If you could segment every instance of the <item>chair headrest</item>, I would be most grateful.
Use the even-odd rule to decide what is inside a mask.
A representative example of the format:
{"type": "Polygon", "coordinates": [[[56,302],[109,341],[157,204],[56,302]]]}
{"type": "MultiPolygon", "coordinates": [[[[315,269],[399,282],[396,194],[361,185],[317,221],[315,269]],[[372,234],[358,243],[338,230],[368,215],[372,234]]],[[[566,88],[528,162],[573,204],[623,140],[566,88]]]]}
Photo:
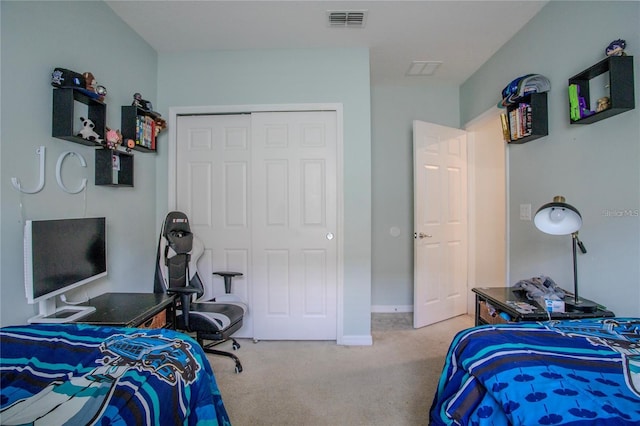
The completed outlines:
{"type": "Polygon", "coordinates": [[[167,236],[170,232],[174,231],[191,232],[188,217],[182,212],[178,211],[174,211],[167,214],[164,225],[164,236],[167,236]]]}
{"type": "Polygon", "coordinates": [[[165,220],[163,235],[166,239],[169,247],[173,249],[176,254],[187,254],[192,250],[193,240],[193,235],[190,230],[189,222],[187,216],[181,212],[175,211],[168,214],[165,220]]]}

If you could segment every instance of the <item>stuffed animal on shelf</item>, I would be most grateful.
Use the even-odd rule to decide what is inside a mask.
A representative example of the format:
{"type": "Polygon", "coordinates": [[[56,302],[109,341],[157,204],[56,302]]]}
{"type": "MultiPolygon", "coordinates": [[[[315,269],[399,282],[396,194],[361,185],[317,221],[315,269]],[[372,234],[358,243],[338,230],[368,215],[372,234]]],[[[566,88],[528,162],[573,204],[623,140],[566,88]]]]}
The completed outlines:
{"type": "Polygon", "coordinates": [[[96,92],[97,81],[96,80],[94,76],[91,72],[86,72],[82,74],[85,79],[85,89],[90,90],[88,91],[96,92]]]}
{"type": "Polygon", "coordinates": [[[105,87],[97,84],[97,82],[94,76],[91,72],[84,72],[83,76],[85,80],[85,91],[96,95],[95,96],[91,96],[103,101],[107,91],[105,87]]]}
{"type": "Polygon", "coordinates": [[[79,117],[83,125],[82,129],[78,132],[77,136],[81,137],[86,140],[93,141],[98,143],[102,143],[102,139],[101,139],[99,134],[94,131],[95,125],[92,120],[83,117],[79,117]]]}
{"type": "Polygon", "coordinates": [[[599,98],[597,101],[597,107],[596,112],[604,111],[605,110],[609,108],[610,108],[610,98],[605,96],[606,97],[599,98]]]}
{"type": "Polygon", "coordinates": [[[106,147],[109,149],[114,150],[118,148],[118,146],[122,144],[123,138],[120,130],[114,130],[107,128],[106,138],[106,147]]]}
{"type": "Polygon", "coordinates": [[[166,122],[163,118],[159,117],[155,117],[154,119],[155,123],[155,136],[157,136],[161,131],[165,130],[167,126],[166,122]]]}
{"type": "Polygon", "coordinates": [[[606,56],[626,56],[624,50],[626,47],[626,41],[622,39],[618,39],[611,42],[607,47],[605,51],[606,56]]]}

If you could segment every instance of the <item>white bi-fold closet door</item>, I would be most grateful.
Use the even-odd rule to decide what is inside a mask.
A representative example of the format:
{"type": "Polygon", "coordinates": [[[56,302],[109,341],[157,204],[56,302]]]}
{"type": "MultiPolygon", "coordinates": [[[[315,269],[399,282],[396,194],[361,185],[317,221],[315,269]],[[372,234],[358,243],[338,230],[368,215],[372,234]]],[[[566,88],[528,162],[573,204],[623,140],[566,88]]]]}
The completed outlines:
{"type": "Polygon", "coordinates": [[[248,303],[249,311],[243,328],[236,336],[261,339],[337,340],[337,239],[337,158],[336,111],[268,112],[246,114],[177,116],[176,207],[189,216],[193,232],[204,241],[205,251],[197,266],[204,282],[213,283],[216,295],[224,292],[221,278],[211,275],[215,270],[233,270],[243,272],[244,276],[234,279],[233,293],[248,303]]]}

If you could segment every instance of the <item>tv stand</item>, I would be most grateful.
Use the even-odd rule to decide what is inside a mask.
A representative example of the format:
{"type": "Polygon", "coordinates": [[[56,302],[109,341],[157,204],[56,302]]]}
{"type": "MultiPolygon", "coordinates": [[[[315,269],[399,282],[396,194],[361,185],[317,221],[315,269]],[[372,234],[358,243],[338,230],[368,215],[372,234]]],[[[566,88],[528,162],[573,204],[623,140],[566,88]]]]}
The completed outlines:
{"type": "Polygon", "coordinates": [[[55,308],[57,309],[49,315],[42,313],[27,320],[30,323],[59,323],[74,322],[96,311],[96,308],[92,306],[85,306],[66,305],[55,308]]]}

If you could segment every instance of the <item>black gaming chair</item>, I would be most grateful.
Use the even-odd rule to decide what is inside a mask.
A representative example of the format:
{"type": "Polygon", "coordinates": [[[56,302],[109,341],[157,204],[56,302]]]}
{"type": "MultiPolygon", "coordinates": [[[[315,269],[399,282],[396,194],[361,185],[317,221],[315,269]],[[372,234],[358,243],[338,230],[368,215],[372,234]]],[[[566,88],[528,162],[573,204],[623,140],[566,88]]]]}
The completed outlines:
{"type": "MultiPolygon", "coordinates": [[[[179,302],[176,314],[176,328],[195,333],[198,342],[206,352],[232,358],[235,362],[235,373],[242,373],[242,366],[238,357],[231,353],[212,348],[230,339],[234,350],[240,348],[238,342],[230,336],[242,327],[246,307],[243,303],[236,301],[201,300],[204,293],[204,288],[196,267],[196,262],[204,250],[202,242],[191,232],[187,216],[183,212],[174,211],[167,214],[159,239],[154,291],[178,296],[179,302]],[[211,341],[205,344],[204,340],[211,341]]],[[[216,272],[225,278],[225,289],[228,294],[231,290],[231,277],[243,274],[235,272],[216,272]]]]}

